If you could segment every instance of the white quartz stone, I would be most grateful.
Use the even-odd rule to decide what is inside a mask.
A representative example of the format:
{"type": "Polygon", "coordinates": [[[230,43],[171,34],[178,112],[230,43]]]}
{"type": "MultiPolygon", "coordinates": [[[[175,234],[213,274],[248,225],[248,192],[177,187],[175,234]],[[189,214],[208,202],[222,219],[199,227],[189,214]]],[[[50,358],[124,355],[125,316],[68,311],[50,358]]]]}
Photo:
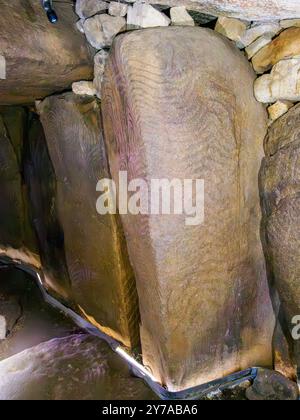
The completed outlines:
{"type": "Polygon", "coordinates": [[[172,25],[183,26],[194,26],[195,24],[193,19],[184,6],[179,6],[181,7],[175,7],[171,8],[170,13],[172,25]]]}
{"type": "Polygon", "coordinates": [[[78,82],[74,82],[72,85],[72,89],[74,94],[84,96],[96,96],[96,92],[97,93],[95,88],[93,82],[85,81],[82,81],[78,82]]]}
{"type": "Polygon", "coordinates": [[[286,60],[283,60],[277,63],[273,68],[270,74],[265,74],[257,79],[254,84],[254,90],[256,98],[259,102],[268,103],[273,103],[279,100],[286,100],[294,102],[300,101],[300,59],[290,59],[286,60]]]}
{"type": "Polygon", "coordinates": [[[170,26],[171,21],[165,14],[159,11],[152,6],[148,4],[142,3],[136,3],[128,8],[127,19],[127,25],[131,28],[144,28],[164,26],[170,26]]]}

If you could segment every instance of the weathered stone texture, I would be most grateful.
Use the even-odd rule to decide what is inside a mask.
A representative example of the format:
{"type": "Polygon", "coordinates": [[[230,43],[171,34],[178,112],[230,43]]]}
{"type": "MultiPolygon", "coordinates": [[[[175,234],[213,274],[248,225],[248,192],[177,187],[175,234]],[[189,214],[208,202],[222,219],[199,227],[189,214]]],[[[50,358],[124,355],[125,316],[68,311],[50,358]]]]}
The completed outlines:
{"type": "Polygon", "coordinates": [[[253,57],[252,63],[254,68],[257,73],[263,73],[271,69],[273,65],[277,63],[282,60],[288,59],[300,56],[300,28],[291,28],[284,31],[276,38],[272,42],[266,46],[253,57]]]}
{"type": "Polygon", "coordinates": [[[54,168],[49,155],[44,132],[41,122],[36,114],[30,114],[28,124],[28,132],[23,164],[24,170],[25,180],[28,187],[31,219],[39,245],[40,255],[45,287],[56,297],[62,298],[70,304],[72,300],[71,285],[65,256],[64,245],[64,234],[63,229],[59,221],[56,196],[57,184],[54,168]]]}
{"type": "MultiPolygon", "coordinates": [[[[266,157],[263,162],[260,177],[262,201],[264,212],[263,224],[265,239],[266,254],[285,317],[285,321],[291,333],[293,317],[300,314],[300,198],[300,167],[299,163],[300,155],[300,104],[291,109],[271,126],[265,141],[265,149],[266,157]]],[[[295,341],[294,355],[299,365],[300,359],[299,343],[295,341]]]]}
{"type": "Polygon", "coordinates": [[[59,339],[54,339],[29,349],[0,362],[0,400],[109,400],[150,400],[155,399],[154,393],[139,379],[132,377],[126,364],[103,342],[97,338],[84,334],[78,334],[59,339]]]}
{"type": "Polygon", "coordinates": [[[54,25],[50,24],[39,0],[16,0],[1,2],[0,27],[0,53],[5,57],[6,65],[6,80],[0,80],[0,104],[12,104],[33,103],[35,99],[43,98],[55,92],[69,88],[74,81],[92,79],[93,69],[92,51],[88,45],[84,36],[76,28],[76,17],[71,4],[67,2],[56,3],[55,7],[59,17],[58,23],[54,25]]]}
{"type": "Polygon", "coordinates": [[[205,222],[200,226],[185,226],[185,215],[122,215],[131,260],[136,274],[141,316],[141,335],[144,364],[151,368],[154,375],[171,390],[178,390],[209,381],[252,365],[268,365],[272,363],[271,347],[274,319],[266,278],[265,264],[260,239],[260,221],[261,217],[257,179],[263,151],[262,145],[266,130],[266,115],[262,106],[255,101],[253,94],[254,74],[244,56],[225,38],[210,30],[199,28],[169,27],[129,33],[116,39],[106,67],[103,90],[103,120],[111,173],[117,183],[119,170],[127,170],[129,179],[142,178],[148,182],[153,178],[205,179],[205,222]]]}
{"type": "Polygon", "coordinates": [[[23,172],[23,164],[22,159],[24,151],[24,140],[27,127],[27,115],[25,110],[20,107],[0,107],[0,210],[0,255],[7,256],[33,265],[39,267],[39,259],[33,230],[31,224],[28,210],[29,206],[27,190],[22,174],[23,172]]]}
{"type": "Polygon", "coordinates": [[[138,312],[134,276],[128,260],[126,245],[118,217],[114,215],[98,215],[96,208],[97,195],[96,186],[100,179],[109,177],[109,173],[102,134],[101,111],[96,99],[84,98],[71,94],[48,97],[38,107],[45,134],[50,157],[54,168],[56,184],[54,202],[56,206],[58,222],[61,228],[65,259],[69,276],[72,299],[83,315],[102,330],[130,347],[135,346],[138,341],[138,312]]]}
{"type": "Polygon", "coordinates": [[[82,19],[86,19],[97,14],[98,13],[104,12],[108,9],[109,5],[109,3],[101,0],[76,0],[76,9],[75,9],[78,16],[82,19]]]}
{"type": "Polygon", "coordinates": [[[280,373],[265,369],[266,370],[260,369],[257,376],[254,381],[253,385],[247,389],[246,394],[248,400],[253,401],[274,401],[290,400],[294,401],[298,400],[299,394],[298,387],[296,383],[291,381],[282,375],[280,373]]]}
{"type": "Polygon", "coordinates": [[[175,6],[185,6],[189,10],[196,10],[218,16],[220,15],[233,17],[253,21],[261,21],[281,19],[291,19],[300,17],[300,5],[299,0],[151,0],[151,4],[175,6]]]}
{"type": "Polygon", "coordinates": [[[300,58],[296,59],[288,59],[280,61],[273,67],[271,72],[263,75],[257,79],[254,84],[254,91],[256,99],[260,102],[267,103],[274,103],[274,102],[286,100],[294,102],[300,101],[300,58]]]}

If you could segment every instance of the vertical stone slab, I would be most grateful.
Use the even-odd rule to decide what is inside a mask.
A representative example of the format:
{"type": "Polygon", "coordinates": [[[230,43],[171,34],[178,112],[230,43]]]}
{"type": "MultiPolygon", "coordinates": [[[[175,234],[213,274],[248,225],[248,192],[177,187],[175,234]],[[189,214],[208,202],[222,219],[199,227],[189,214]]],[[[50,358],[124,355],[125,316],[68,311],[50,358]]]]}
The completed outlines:
{"type": "Polygon", "coordinates": [[[271,343],[274,326],[274,316],[269,295],[264,258],[260,238],[260,224],[261,216],[258,187],[258,174],[263,152],[263,140],[266,130],[266,117],[264,109],[255,100],[253,94],[254,75],[245,57],[227,40],[210,30],[199,28],[179,28],[171,27],[138,31],[119,36],[115,41],[105,73],[102,105],[105,134],[111,172],[114,180],[118,182],[119,170],[128,171],[128,180],[142,178],[149,184],[153,178],[203,179],[205,183],[205,222],[197,226],[186,226],[184,215],[122,215],[130,257],[136,275],[141,317],[141,332],[143,360],[159,381],[174,391],[198,385],[253,365],[272,365],[271,343]]]}
{"type": "Polygon", "coordinates": [[[56,298],[62,298],[70,305],[71,303],[75,305],[73,301],[71,286],[66,260],[65,251],[64,232],[59,220],[57,204],[57,183],[54,168],[50,158],[46,141],[43,127],[37,114],[31,113],[28,116],[28,127],[27,140],[24,149],[23,158],[23,162],[25,181],[28,186],[31,218],[39,246],[43,276],[44,285],[56,298]]]}
{"type": "Polygon", "coordinates": [[[27,125],[27,113],[22,107],[0,107],[0,222],[0,256],[4,256],[30,264],[36,267],[40,267],[40,262],[33,229],[30,221],[29,212],[28,190],[23,175],[23,162],[22,162],[27,125]]]}
{"type": "MultiPolygon", "coordinates": [[[[290,362],[286,356],[281,370],[290,375],[289,362],[300,367],[300,340],[293,340],[292,331],[295,326],[292,322],[294,317],[300,315],[300,136],[300,106],[296,105],[270,127],[265,140],[265,152],[266,156],[263,162],[260,175],[260,183],[264,217],[263,222],[263,227],[265,247],[268,263],[271,272],[275,290],[278,294],[282,313],[281,326],[289,346],[289,353],[292,358],[290,362]]],[[[282,351],[282,345],[276,345],[275,349],[280,355],[282,351]]]]}
{"type": "Polygon", "coordinates": [[[130,347],[134,347],[138,341],[138,308],[134,277],[128,258],[126,245],[119,219],[114,215],[100,216],[96,210],[97,193],[96,186],[98,181],[109,176],[102,132],[101,110],[96,100],[89,98],[82,98],[70,93],[47,98],[39,106],[39,111],[56,180],[56,194],[55,201],[58,220],[63,232],[64,250],[67,268],[70,279],[72,299],[76,304],[81,314],[102,330],[130,347]]]}

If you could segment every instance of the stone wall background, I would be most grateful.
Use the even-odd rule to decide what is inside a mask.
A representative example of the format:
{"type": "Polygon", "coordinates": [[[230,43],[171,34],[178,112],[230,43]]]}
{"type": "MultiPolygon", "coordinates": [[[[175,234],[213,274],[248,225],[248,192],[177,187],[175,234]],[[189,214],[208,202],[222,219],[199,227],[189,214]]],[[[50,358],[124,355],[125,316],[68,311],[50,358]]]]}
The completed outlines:
{"type": "MultiPolygon", "coordinates": [[[[271,0],[259,1],[249,0],[245,9],[242,1],[236,0],[227,1],[199,0],[191,2],[178,0],[128,1],[77,0],[75,7],[78,19],[74,16],[72,4],[56,6],[60,21],[56,27],[49,24],[37,0],[29,0],[27,7],[15,8],[14,3],[7,3],[0,19],[0,104],[34,104],[35,99],[37,109],[41,106],[40,100],[56,92],[72,88],[75,95],[102,100],[103,77],[110,49],[116,36],[124,32],[147,28],[175,26],[202,26],[218,32],[245,54],[257,75],[253,85],[253,92],[257,100],[267,107],[272,136],[278,136],[278,145],[287,138],[293,138],[292,144],[288,148],[285,160],[277,162],[282,148],[274,149],[275,157],[271,154],[266,140],[266,164],[261,189],[265,208],[269,209],[270,204],[282,186],[282,181],[270,193],[269,182],[281,178],[285,165],[293,170],[284,189],[288,192],[297,186],[297,149],[294,140],[297,136],[297,104],[300,100],[300,7],[299,1],[271,0]],[[285,132],[285,123],[295,126],[295,133],[285,132]],[[20,25],[10,19],[4,20],[5,14],[16,17],[20,25]],[[16,25],[18,29],[17,39],[11,32],[16,25]],[[35,34],[31,43],[31,32],[35,34]]],[[[290,315],[299,309],[298,303],[286,297],[287,291],[294,287],[298,294],[297,261],[287,262],[284,246],[272,230],[274,226],[266,218],[263,223],[268,223],[268,245],[273,255],[268,261],[279,291],[275,304],[277,311],[283,299],[285,312],[285,323],[289,322],[290,315]],[[288,263],[286,283],[282,286],[283,266],[279,266],[275,259],[288,263]],[[290,263],[295,265],[290,277],[290,263]]],[[[281,335],[274,337],[274,347],[277,359],[283,366],[283,372],[295,381],[295,359],[299,361],[299,350],[296,346],[292,349],[283,336],[288,333],[277,327],[281,335]]],[[[283,217],[286,224],[284,239],[286,243],[293,239],[289,253],[295,256],[299,234],[297,230],[297,218],[293,213],[297,205],[297,198],[293,197],[293,202],[289,201],[283,217]]],[[[6,168],[9,178],[11,169],[18,189],[21,183],[18,164],[14,150],[12,156],[13,168],[6,168]]],[[[38,266],[40,262],[36,253],[36,244],[32,241],[34,252],[28,256],[23,251],[17,255],[38,266]]],[[[17,210],[17,219],[26,214],[27,208],[9,196],[17,210]]],[[[20,246],[31,241],[25,229],[19,236],[22,240],[20,246]]],[[[1,115],[2,138],[6,141],[7,127],[1,115]]],[[[9,211],[3,208],[5,218],[9,211]]]]}

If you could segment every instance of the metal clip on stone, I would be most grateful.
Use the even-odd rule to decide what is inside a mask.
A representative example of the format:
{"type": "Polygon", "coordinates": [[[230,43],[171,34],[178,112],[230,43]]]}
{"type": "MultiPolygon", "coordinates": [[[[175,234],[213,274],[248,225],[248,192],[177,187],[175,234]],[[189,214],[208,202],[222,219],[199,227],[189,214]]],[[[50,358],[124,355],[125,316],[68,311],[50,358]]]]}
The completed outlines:
{"type": "Polygon", "coordinates": [[[53,24],[57,23],[58,19],[58,17],[56,13],[53,8],[52,1],[53,0],[42,0],[42,5],[47,15],[49,21],[53,24]]]}

